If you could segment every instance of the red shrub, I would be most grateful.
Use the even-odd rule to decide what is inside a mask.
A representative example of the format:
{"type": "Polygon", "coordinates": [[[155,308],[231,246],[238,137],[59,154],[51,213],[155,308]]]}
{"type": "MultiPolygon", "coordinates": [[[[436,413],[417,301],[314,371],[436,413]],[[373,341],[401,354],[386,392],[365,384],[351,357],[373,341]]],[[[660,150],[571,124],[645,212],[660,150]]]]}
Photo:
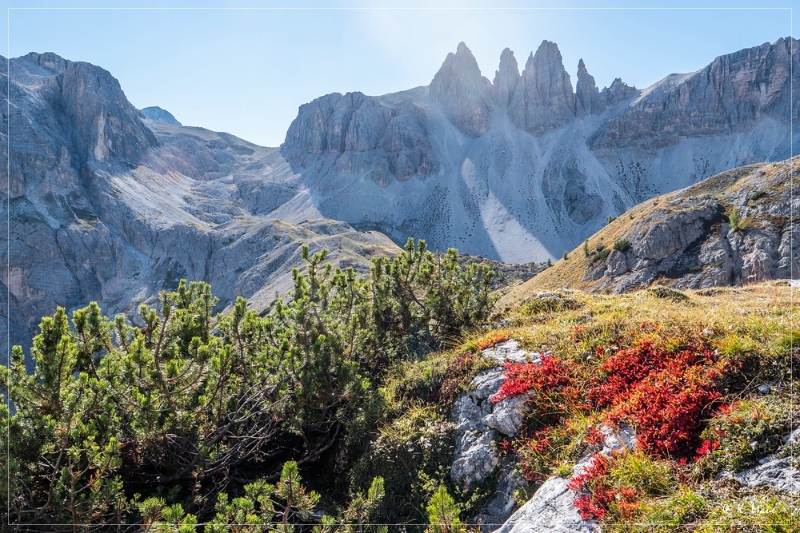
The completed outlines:
{"type": "Polygon", "coordinates": [[[620,350],[605,358],[603,348],[598,346],[597,355],[603,360],[598,369],[599,374],[593,378],[593,385],[588,394],[590,400],[594,402],[596,406],[602,408],[613,404],[622,396],[629,392],[631,386],[640,381],[652,371],[660,368],[664,360],[664,354],[655,350],[650,342],[642,342],[620,350]]]}
{"type": "Polygon", "coordinates": [[[586,437],[584,438],[584,442],[586,445],[598,447],[598,448],[603,446],[606,438],[605,434],[597,428],[591,425],[588,430],[586,437]]]}
{"type": "Polygon", "coordinates": [[[569,480],[567,486],[570,490],[580,493],[573,503],[584,520],[596,519],[601,520],[605,517],[612,502],[616,505],[617,512],[621,518],[629,518],[634,515],[639,506],[636,490],[632,486],[614,487],[607,482],[607,476],[614,458],[609,458],[601,454],[595,454],[582,472],[569,480]]]}
{"type": "Polygon", "coordinates": [[[697,461],[701,459],[704,456],[718,449],[720,445],[719,441],[713,440],[704,440],[701,446],[695,451],[695,455],[694,460],[697,461]]]}
{"type": "Polygon", "coordinates": [[[686,351],[666,360],[662,369],[652,371],[637,383],[633,383],[625,393],[620,393],[609,409],[608,419],[611,423],[626,422],[636,428],[638,444],[646,451],[664,456],[685,455],[690,453],[700,431],[706,406],[721,396],[714,381],[721,373],[720,365],[695,366],[694,362],[705,361],[708,351],[698,354],[686,351]]]}
{"type": "Polygon", "coordinates": [[[570,490],[581,493],[574,502],[582,518],[586,520],[595,519],[603,519],[607,512],[608,506],[615,498],[615,490],[604,480],[609,471],[609,459],[601,454],[594,454],[589,463],[580,473],[569,480],[567,486],[570,490]]]}
{"type": "MultiPolygon", "coordinates": [[[[539,392],[557,392],[563,390],[572,383],[571,374],[571,366],[568,362],[546,355],[541,357],[541,363],[520,363],[506,362],[504,366],[506,379],[496,394],[491,397],[491,401],[495,403],[511,397],[527,393],[532,390],[539,392]]],[[[570,395],[577,392],[569,390],[570,395]]]]}

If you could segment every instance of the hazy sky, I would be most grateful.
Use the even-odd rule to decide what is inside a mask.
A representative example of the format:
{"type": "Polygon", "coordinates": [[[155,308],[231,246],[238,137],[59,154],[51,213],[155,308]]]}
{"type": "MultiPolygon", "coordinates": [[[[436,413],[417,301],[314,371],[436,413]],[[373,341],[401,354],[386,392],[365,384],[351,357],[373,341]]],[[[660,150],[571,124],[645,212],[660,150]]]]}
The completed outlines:
{"type": "Polygon", "coordinates": [[[720,55],[792,35],[792,9],[800,0],[778,0],[768,4],[775,9],[744,9],[762,4],[764,0],[711,2],[702,5],[713,9],[634,9],[639,6],[696,6],[698,2],[653,1],[645,2],[496,1],[507,9],[492,9],[487,1],[416,2],[436,9],[414,9],[411,2],[304,1],[239,1],[233,10],[223,1],[59,1],[3,0],[8,12],[7,54],[12,58],[31,52],[54,52],[67,59],[92,62],[111,72],[119,81],[130,101],[139,108],[156,105],[171,111],[181,123],[229,132],[258,144],[279,146],[300,105],[326,93],[356,91],[377,95],[428,84],[446,56],[463,40],[475,55],[483,74],[492,80],[504,47],[512,49],[522,70],[528,55],[545,39],[558,43],[574,88],[578,60],[582,58],[601,89],[618,77],[642,89],[671,73],[696,71],[720,55]],[[146,6],[150,9],[98,9],[117,8],[146,6]]]}

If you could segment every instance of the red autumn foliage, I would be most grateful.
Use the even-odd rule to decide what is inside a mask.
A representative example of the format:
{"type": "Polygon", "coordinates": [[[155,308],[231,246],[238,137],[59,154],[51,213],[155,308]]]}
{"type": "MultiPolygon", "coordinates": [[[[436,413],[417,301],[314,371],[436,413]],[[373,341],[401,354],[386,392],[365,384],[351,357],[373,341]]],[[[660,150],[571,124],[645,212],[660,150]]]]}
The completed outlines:
{"type": "Polygon", "coordinates": [[[718,449],[720,445],[719,441],[713,440],[704,440],[702,444],[695,452],[695,461],[699,460],[706,455],[718,449]]]}
{"type": "Polygon", "coordinates": [[[635,488],[625,486],[616,488],[607,483],[606,477],[614,459],[601,454],[594,454],[589,463],[580,473],[569,480],[566,486],[571,490],[581,494],[575,499],[574,504],[582,518],[586,520],[596,519],[601,520],[605,517],[612,502],[616,504],[617,512],[621,518],[633,517],[639,505],[635,488]]]}
{"type": "MultiPolygon", "coordinates": [[[[695,454],[695,460],[720,446],[716,441],[706,441],[697,449],[698,441],[708,406],[721,397],[716,385],[726,370],[712,351],[698,346],[670,353],[646,340],[623,348],[598,346],[595,354],[600,362],[595,368],[590,369],[573,362],[550,356],[542,357],[541,364],[507,362],[504,366],[507,379],[491,399],[494,403],[535,390],[534,407],[540,406],[549,413],[576,410],[593,410],[603,412],[607,423],[629,425],[635,428],[639,447],[651,454],[666,457],[688,458],[695,454]]],[[[570,480],[568,488],[581,493],[574,503],[584,519],[603,519],[612,500],[620,517],[633,516],[638,506],[635,491],[629,488],[614,489],[605,482],[609,459],[596,454],[584,471],[570,480]]],[[[549,445],[546,427],[533,433],[518,450],[529,450],[533,457],[546,454],[549,445]]],[[[584,444],[600,447],[605,437],[597,428],[590,428],[584,444]]],[[[530,466],[522,453],[522,467],[530,481],[542,475],[530,466]]],[[[544,410],[536,420],[546,420],[544,410]]]]}
{"type": "Polygon", "coordinates": [[[541,363],[520,363],[508,362],[504,363],[505,374],[507,378],[503,383],[497,393],[490,398],[493,404],[508,398],[527,393],[532,390],[539,392],[560,392],[566,387],[572,384],[571,366],[568,362],[545,354],[541,359],[541,363]]]}
{"type": "Polygon", "coordinates": [[[594,454],[590,460],[589,464],[578,474],[568,481],[567,486],[570,490],[581,493],[576,499],[574,503],[583,519],[587,520],[594,519],[603,519],[607,513],[608,507],[615,497],[615,490],[604,481],[609,469],[609,459],[601,454],[594,454]]]}
{"type": "Polygon", "coordinates": [[[589,427],[587,435],[584,439],[584,443],[590,446],[602,447],[605,441],[606,437],[597,427],[592,426],[589,427]]]}
{"type": "Polygon", "coordinates": [[[638,445],[649,452],[666,457],[688,455],[692,450],[704,420],[703,409],[722,395],[716,389],[715,379],[721,375],[721,367],[713,362],[713,353],[706,351],[695,351],[687,350],[673,355],[664,354],[666,359],[638,381],[631,383],[627,390],[618,392],[616,397],[610,397],[608,420],[612,423],[626,422],[636,428],[638,445]]]}

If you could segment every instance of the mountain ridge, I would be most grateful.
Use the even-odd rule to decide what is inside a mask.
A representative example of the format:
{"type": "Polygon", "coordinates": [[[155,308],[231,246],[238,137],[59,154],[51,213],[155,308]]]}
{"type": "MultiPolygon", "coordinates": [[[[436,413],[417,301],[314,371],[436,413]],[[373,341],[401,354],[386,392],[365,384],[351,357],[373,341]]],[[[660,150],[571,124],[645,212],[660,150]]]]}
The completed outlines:
{"type": "Polygon", "coordinates": [[[280,151],[311,190],[313,200],[300,208],[360,226],[377,228],[399,242],[409,234],[424,236],[436,249],[455,245],[468,253],[514,262],[554,259],[599,229],[605,221],[644,199],[688,185],[720,171],[751,162],[786,159],[790,154],[790,120],[787,64],[798,41],[782,40],[717,58],[709,66],[694,73],[669,77],[641,91],[618,80],[599,92],[582,61],[579,65],[579,91],[574,93],[556,45],[546,41],[532,54],[518,80],[512,51],[503,51],[494,86],[481,74],[473,57],[464,43],[444,61],[428,91],[372,97],[359,93],[329,94],[301,107],[280,151]],[[739,109],[725,97],[701,99],[701,105],[688,106],[680,91],[716,91],[709,79],[744,102],[739,109]],[[715,117],[713,110],[729,104],[740,111],[736,121],[715,117]],[[361,132],[358,145],[339,142],[349,132],[361,132]],[[506,238],[481,228],[492,224],[505,227],[506,238]],[[403,144],[386,143],[385,135],[403,139],[403,144]],[[371,197],[369,205],[357,202],[355,194],[371,197]],[[757,97],[761,86],[768,88],[768,98],[757,97]],[[646,134],[650,123],[656,126],[653,136],[646,134]]]}
{"type": "MultiPolygon", "coordinates": [[[[13,102],[10,117],[3,108],[2,147],[10,146],[10,181],[0,184],[11,212],[9,271],[2,279],[10,294],[11,343],[28,343],[39,320],[59,305],[71,309],[95,299],[111,312],[131,312],[130,301],[151,301],[180,277],[209,281],[224,291],[224,304],[240,293],[249,298],[260,289],[236,282],[247,271],[255,272],[276,246],[303,234],[289,228],[312,226],[343,232],[342,258],[349,261],[372,248],[391,255],[398,249],[380,231],[398,243],[410,236],[426,239],[432,249],[458,248],[463,252],[517,264],[556,258],[594,233],[607,220],[645,199],[690,184],[717,171],[760,160],[779,159],[789,148],[789,124],[768,115],[787,106],[785,50],[795,50],[798,41],[781,40],[730,55],[740,59],[718,61],[721,80],[741,67],[763,82],[775,70],[774,90],[762,102],[765,112],[743,114],[742,131],[693,138],[689,131],[676,144],[658,148],[593,149],[590,141],[599,130],[609,136],[635,105],[671,94],[665,83],[641,92],[617,80],[601,92],[581,61],[574,93],[555,44],[545,41],[520,74],[511,50],[502,52],[495,85],[482,75],[466,45],[459,46],[433,88],[427,85],[375,98],[358,93],[325,95],[301,107],[281,148],[264,148],[227,134],[150,120],[128,102],[117,80],[105,69],[45,52],[0,62],[0,92],[13,102]],[[543,128],[559,124],[574,108],[575,118],[558,128],[535,136],[517,127],[526,116],[549,116],[543,128]],[[488,130],[473,139],[458,128],[474,106],[487,111],[468,127],[488,130]],[[238,266],[223,258],[226,249],[247,233],[253,246],[239,248],[238,266]],[[537,91],[537,68],[555,82],[553,93],[537,91]],[[471,74],[462,77],[460,61],[471,74]],[[217,260],[233,268],[215,268],[217,260]]],[[[298,256],[281,254],[286,272],[299,261],[298,256]]],[[[668,79],[675,88],[692,77],[668,79]]],[[[256,299],[266,307],[274,296],[256,299]]]]}

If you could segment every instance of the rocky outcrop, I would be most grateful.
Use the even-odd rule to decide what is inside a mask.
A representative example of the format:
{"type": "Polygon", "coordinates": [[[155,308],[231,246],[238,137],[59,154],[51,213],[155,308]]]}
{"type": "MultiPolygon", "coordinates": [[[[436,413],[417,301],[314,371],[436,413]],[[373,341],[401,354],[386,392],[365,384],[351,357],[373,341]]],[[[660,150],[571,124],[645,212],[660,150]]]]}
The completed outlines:
{"type": "MultiPolygon", "coordinates": [[[[494,530],[502,524],[498,531],[532,532],[550,528],[554,531],[593,531],[594,525],[580,517],[573,503],[577,495],[566,487],[567,479],[551,478],[535,492],[534,496],[517,511],[513,512],[518,503],[514,498],[515,489],[525,486],[526,482],[515,472],[511,463],[500,458],[494,444],[496,440],[515,436],[521,427],[530,395],[520,395],[494,403],[490,400],[506,380],[503,369],[499,367],[482,372],[472,380],[469,392],[461,395],[455,401],[452,416],[455,427],[456,446],[451,471],[451,480],[466,490],[494,478],[496,490],[495,497],[469,521],[485,531],[494,530]]],[[[508,361],[541,364],[542,354],[521,349],[516,341],[510,340],[483,351],[482,355],[500,365],[508,361]]],[[[614,429],[604,426],[600,428],[606,439],[598,452],[609,456],[614,450],[632,449],[637,441],[631,428],[614,429]]],[[[591,462],[591,454],[587,451],[572,470],[576,476],[591,462]]],[[[561,298],[555,294],[544,298],[561,298]]]]}
{"type": "MultiPolygon", "coordinates": [[[[137,163],[146,150],[156,144],[156,137],[142,122],[138,111],[127,100],[117,80],[103,69],[87,63],[67,61],[64,70],[56,76],[46,78],[47,82],[39,91],[53,109],[61,112],[69,125],[65,131],[72,142],[73,153],[86,156],[89,161],[105,162],[111,160],[132,164],[137,163]]],[[[35,55],[28,56],[32,61],[35,55]]]]}
{"type": "Polygon", "coordinates": [[[509,115],[513,123],[520,129],[535,135],[539,135],[557,129],[575,119],[575,98],[569,76],[565,70],[560,52],[556,44],[548,41],[543,41],[535,54],[530,54],[509,107],[509,115]]]}
{"type": "Polygon", "coordinates": [[[520,396],[493,403],[490,399],[499,389],[506,378],[500,365],[506,361],[523,362],[539,362],[540,353],[522,351],[516,341],[508,341],[483,351],[483,355],[496,361],[499,368],[487,370],[475,377],[471,384],[471,392],[458,396],[453,409],[453,419],[456,426],[456,448],[451,473],[453,481],[466,488],[482,481],[495,470],[499,463],[499,456],[491,443],[500,435],[511,437],[515,436],[521,424],[527,397],[520,396]]]}
{"type": "Polygon", "coordinates": [[[745,470],[736,474],[724,473],[723,477],[731,478],[743,485],[749,487],[770,487],[779,491],[791,494],[800,494],[800,471],[796,467],[796,462],[790,458],[790,451],[800,445],[800,429],[796,429],[784,438],[784,448],[788,448],[788,452],[779,453],[762,458],[757,466],[745,470]]]}
{"type": "Polygon", "coordinates": [[[593,523],[582,519],[574,505],[575,493],[567,488],[567,480],[559,477],[553,477],[545,481],[532,498],[511,516],[501,527],[497,529],[495,533],[536,533],[544,531],[556,533],[587,533],[599,530],[593,523]]]}
{"type": "Polygon", "coordinates": [[[452,417],[456,427],[455,431],[456,447],[450,475],[454,482],[465,489],[476,486],[494,475],[497,479],[495,497],[470,521],[486,531],[492,530],[508,518],[515,508],[514,491],[525,483],[513,470],[512,466],[500,458],[493,442],[500,437],[513,437],[521,426],[527,396],[519,396],[492,403],[490,399],[506,379],[504,372],[499,366],[505,361],[524,362],[535,362],[540,360],[540,354],[520,349],[517,341],[508,341],[482,351],[484,356],[497,362],[499,367],[481,372],[471,383],[471,391],[458,397],[454,405],[452,417]]]}
{"type": "Polygon", "coordinates": [[[587,241],[586,250],[577,249],[568,255],[569,259],[558,263],[529,282],[531,290],[568,287],[616,293],[644,288],[656,283],[680,289],[694,289],[741,284],[776,279],[787,279],[800,268],[800,252],[790,246],[792,236],[800,229],[792,214],[800,208],[800,189],[793,177],[800,169],[800,159],[796,158],[788,161],[742,167],[715,176],[688,188],[644,202],[618,218],[587,241]],[[563,281],[570,277],[576,280],[570,284],[563,281]]]}
{"type": "Polygon", "coordinates": [[[301,107],[297,118],[290,126],[282,152],[285,158],[300,169],[322,163],[333,172],[367,176],[383,187],[395,180],[404,181],[414,176],[426,176],[439,172],[439,163],[432,146],[423,111],[408,98],[392,104],[360,93],[336,94],[325,96],[301,107]]]}
{"type": "Polygon", "coordinates": [[[615,78],[611,85],[600,92],[600,97],[601,107],[606,106],[611,106],[631,99],[639,95],[640,91],[634,87],[628,85],[621,80],[621,78],[615,78]]]}
{"type": "MultiPolygon", "coordinates": [[[[536,533],[544,531],[564,533],[573,532],[590,532],[599,531],[598,523],[582,519],[574,503],[578,495],[567,487],[568,480],[560,477],[550,477],[538,488],[532,497],[509,518],[495,533],[536,533]]],[[[615,451],[634,448],[636,443],[635,435],[629,427],[617,430],[604,426],[600,429],[606,437],[602,448],[598,453],[608,456],[615,451]]],[[[592,455],[587,453],[573,468],[573,476],[580,474],[592,461],[592,455]]]]}
{"type": "Polygon", "coordinates": [[[797,229],[790,214],[800,206],[797,196],[800,188],[792,185],[789,165],[771,164],[740,169],[712,178],[694,187],[659,199],[658,204],[639,216],[623,238],[631,243],[624,251],[615,250],[615,255],[586,275],[594,278],[602,270],[598,290],[610,289],[616,292],[647,286],[656,281],[678,288],[704,288],[791,277],[791,270],[800,267],[800,255],[785,245],[797,229]]]}
{"type": "Polygon", "coordinates": [[[476,60],[465,44],[460,42],[455,53],[448,54],[442,66],[431,82],[429,91],[432,100],[439,103],[446,117],[467,136],[477,137],[488,131],[491,119],[488,103],[490,91],[490,85],[487,79],[482,76],[476,60]]]}
{"type": "Polygon", "coordinates": [[[763,463],[753,468],[734,475],[733,478],[744,486],[751,487],[768,486],[776,489],[782,492],[786,492],[792,494],[800,494],[800,471],[792,467],[788,458],[771,458],[763,463]]]}

